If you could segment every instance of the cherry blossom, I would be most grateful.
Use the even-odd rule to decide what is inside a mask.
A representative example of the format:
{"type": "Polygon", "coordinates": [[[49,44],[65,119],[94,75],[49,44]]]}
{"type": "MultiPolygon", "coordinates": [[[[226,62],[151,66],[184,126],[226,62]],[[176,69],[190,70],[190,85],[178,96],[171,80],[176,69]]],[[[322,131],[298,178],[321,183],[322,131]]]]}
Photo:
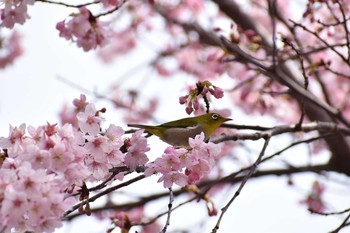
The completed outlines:
{"type": "MultiPolygon", "coordinates": [[[[24,123],[19,126],[21,127],[14,127],[10,125],[9,134],[10,135],[6,138],[4,137],[0,137],[0,147],[3,148],[10,148],[10,152],[13,152],[14,156],[15,155],[17,151],[21,149],[21,143],[24,139],[25,129],[26,129],[26,125],[24,123]]],[[[13,154],[11,153],[10,153],[11,155],[13,154]]]]}
{"type": "Polygon", "coordinates": [[[3,55],[0,56],[0,69],[2,69],[13,63],[15,60],[17,58],[23,54],[23,50],[21,44],[20,45],[21,40],[21,36],[15,30],[13,33],[6,38],[0,38],[1,39],[3,39],[2,43],[4,44],[0,49],[3,55]]]}
{"type": "Polygon", "coordinates": [[[96,19],[87,8],[83,7],[79,9],[80,12],[76,14],[71,14],[72,18],[68,21],[64,20],[56,24],[56,29],[60,30],[60,36],[66,39],[77,43],[77,46],[83,48],[84,51],[88,51],[105,45],[107,38],[106,24],[99,21],[97,17],[96,19]]]}
{"type": "Polygon", "coordinates": [[[102,0],[101,3],[106,7],[116,6],[120,6],[123,2],[125,0],[102,0]]]}
{"type": "Polygon", "coordinates": [[[79,99],[77,98],[73,100],[73,105],[76,107],[74,108],[69,107],[71,106],[65,105],[59,114],[61,120],[61,124],[63,125],[67,123],[68,123],[75,127],[78,127],[78,121],[76,116],[78,112],[82,112],[86,110],[85,109],[88,103],[86,101],[86,96],[82,94],[81,94],[79,99]]]}
{"type": "Polygon", "coordinates": [[[324,211],[326,207],[323,199],[323,195],[325,190],[325,186],[321,183],[317,181],[315,181],[312,185],[311,191],[310,192],[306,198],[306,199],[301,201],[301,203],[307,205],[308,207],[311,211],[320,212],[324,211]]]}
{"type": "Polygon", "coordinates": [[[135,40],[136,35],[136,31],[131,28],[131,29],[122,30],[120,31],[112,32],[109,38],[112,43],[109,43],[98,51],[98,54],[103,61],[107,63],[112,62],[114,59],[116,57],[131,51],[136,47],[137,43],[136,38],[135,40]]]}
{"type": "MultiPolygon", "coordinates": [[[[23,124],[19,127],[10,126],[9,137],[0,137],[0,147],[7,149],[8,158],[5,159],[0,168],[0,187],[5,191],[0,201],[0,216],[1,228],[7,227],[22,231],[49,232],[62,225],[61,218],[63,214],[76,200],[75,198],[67,198],[67,192],[68,188],[76,185],[81,186],[83,182],[89,180],[96,181],[107,177],[112,166],[123,166],[125,157],[120,149],[124,142],[122,138],[124,131],[119,127],[111,125],[104,131],[100,131],[99,118],[95,117],[96,113],[94,104],[87,104],[85,109],[81,107],[82,112],[76,114],[81,121],[81,131],[69,124],[60,127],[56,124],[47,123],[46,125],[35,127],[23,124]],[[86,119],[93,119],[91,124],[86,123],[86,119]],[[91,134],[85,134],[85,129],[91,134]],[[30,135],[25,135],[27,130],[30,135]]],[[[130,166],[138,166],[149,161],[144,153],[149,150],[146,139],[141,136],[142,132],[134,134],[130,140],[131,144],[128,153],[132,154],[135,161],[129,162],[130,166]]],[[[123,179],[123,174],[119,174],[116,178],[123,179]]]]}
{"type": "Polygon", "coordinates": [[[193,184],[199,181],[204,177],[208,175],[215,165],[215,160],[220,152],[219,146],[211,142],[207,143],[204,142],[205,135],[202,133],[194,138],[189,138],[190,149],[169,147],[166,148],[162,157],[158,158],[153,162],[147,164],[147,168],[144,175],[149,176],[158,173],[162,175],[157,182],[163,182],[164,188],[169,188],[176,184],[182,187],[191,184],[193,184]]]}
{"type": "Polygon", "coordinates": [[[46,170],[40,169],[34,170],[31,166],[29,162],[21,162],[16,165],[16,170],[8,163],[13,163],[10,159],[5,161],[0,171],[0,182],[4,192],[1,202],[0,216],[2,229],[6,228],[10,229],[15,228],[22,231],[48,232],[52,232],[54,228],[62,226],[61,217],[64,211],[71,205],[71,201],[64,198],[64,188],[66,183],[62,176],[51,174],[46,174],[46,170]]]}
{"type": "Polygon", "coordinates": [[[225,70],[225,65],[220,61],[223,56],[222,51],[214,48],[208,47],[203,47],[200,45],[195,43],[190,46],[187,46],[178,51],[175,55],[175,57],[178,63],[178,70],[182,71],[192,75],[196,77],[200,80],[206,80],[210,77],[213,78],[217,77],[222,74],[225,70]]]}
{"type": "Polygon", "coordinates": [[[207,81],[202,82],[200,81],[196,83],[196,88],[192,88],[189,90],[189,94],[179,97],[179,103],[182,104],[186,104],[186,109],[185,109],[187,114],[192,114],[193,110],[198,111],[200,106],[199,101],[198,99],[200,95],[206,100],[204,101],[208,101],[209,94],[213,95],[216,99],[222,98],[224,94],[222,89],[214,85],[211,82],[207,81]]]}
{"type": "Polygon", "coordinates": [[[1,2],[4,4],[3,8],[0,8],[0,26],[3,26],[12,29],[16,23],[23,24],[24,24],[27,19],[29,19],[29,15],[27,13],[27,6],[29,5],[33,5],[35,1],[33,0],[12,0],[6,1],[2,0],[1,2]]]}
{"type": "Polygon", "coordinates": [[[100,123],[103,119],[101,117],[97,116],[97,112],[95,107],[94,104],[88,104],[85,109],[85,112],[79,112],[77,115],[78,122],[80,130],[82,130],[82,132],[86,133],[92,136],[97,135],[100,130],[100,123]]]}
{"type": "Polygon", "coordinates": [[[125,159],[124,161],[126,165],[126,166],[130,168],[130,170],[135,170],[137,166],[141,166],[146,164],[149,160],[145,152],[149,151],[150,149],[147,144],[147,140],[146,138],[142,136],[143,130],[139,130],[134,133],[133,133],[131,138],[130,139],[130,143],[127,149],[127,154],[125,155],[125,159]]]}

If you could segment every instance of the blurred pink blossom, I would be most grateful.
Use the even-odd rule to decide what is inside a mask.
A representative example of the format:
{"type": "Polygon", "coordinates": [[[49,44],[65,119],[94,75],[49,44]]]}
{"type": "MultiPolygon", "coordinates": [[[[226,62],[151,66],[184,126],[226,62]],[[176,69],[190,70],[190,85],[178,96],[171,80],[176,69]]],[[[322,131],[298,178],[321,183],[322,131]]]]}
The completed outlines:
{"type": "Polygon", "coordinates": [[[99,21],[99,19],[94,17],[88,9],[84,7],[79,9],[80,12],[75,14],[71,14],[72,18],[68,21],[64,20],[56,24],[56,29],[58,29],[60,33],[59,35],[65,39],[70,40],[74,42],[86,52],[92,49],[96,49],[97,47],[101,47],[105,45],[107,40],[107,35],[106,24],[99,21]]]}
{"type": "Polygon", "coordinates": [[[321,183],[317,181],[315,181],[312,185],[311,191],[305,199],[301,201],[302,204],[306,204],[311,211],[321,212],[325,210],[325,204],[323,200],[323,194],[325,190],[325,186],[321,183]]]}
{"type": "Polygon", "coordinates": [[[104,119],[98,116],[97,117],[97,112],[94,104],[88,104],[85,109],[85,112],[79,112],[77,115],[78,122],[80,130],[82,130],[82,132],[86,133],[92,136],[97,135],[97,134],[100,130],[100,122],[104,119]]]}
{"type": "Polygon", "coordinates": [[[2,55],[0,57],[0,69],[2,69],[6,67],[14,62],[16,58],[23,54],[23,50],[21,44],[21,38],[19,34],[15,31],[7,38],[1,38],[0,39],[2,39],[2,46],[0,46],[0,51],[2,55]]]}
{"type": "Polygon", "coordinates": [[[134,133],[133,133],[131,138],[130,139],[130,144],[128,148],[127,149],[127,153],[125,157],[125,161],[124,161],[127,167],[131,170],[135,170],[137,166],[141,166],[146,164],[148,161],[148,156],[144,153],[150,150],[150,149],[147,144],[147,140],[146,138],[142,136],[143,130],[139,130],[134,133]]]}
{"type": "Polygon", "coordinates": [[[169,188],[176,184],[182,187],[187,185],[196,183],[209,174],[215,164],[215,160],[220,153],[220,149],[219,145],[212,143],[204,143],[204,135],[203,133],[193,138],[189,138],[190,149],[181,148],[167,147],[163,153],[162,157],[158,158],[153,162],[147,164],[147,168],[144,175],[149,176],[158,173],[162,175],[157,182],[163,182],[164,188],[169,188]]]}
{"type": "Polygon", "coordinates": [[[10,0],[6,1],[2,0],[1,2],[3,3],[1,8],[0,9],[0,26],[3,26],[12,29],[16,23],[23,24],[24,24],[25,20],[30,18],[28,14],[27,13],[27,6],[29,5],[33,5],[35,1],[33,0],[10,0]]]}

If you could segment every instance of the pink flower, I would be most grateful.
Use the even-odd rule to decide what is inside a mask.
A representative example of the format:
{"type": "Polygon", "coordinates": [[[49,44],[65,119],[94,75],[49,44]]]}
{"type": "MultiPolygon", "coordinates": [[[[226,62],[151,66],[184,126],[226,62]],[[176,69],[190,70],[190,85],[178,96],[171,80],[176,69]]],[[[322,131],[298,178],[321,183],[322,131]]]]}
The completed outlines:
{"type": "Polygon", "coordinates": [[[169,77],[173,75],[174,73],[175,72],[165,67],[166,66],[158,63],[155,63],[153,66],[159,75],[163,76],[164,77],[169,77]]]}
{"type": "Polygon", "coordinates": [[[193,112],[193,108],[191,104],[191,102],[188,102],[190,103],[186,106],[185,110],[188,115],[189,115],[193,112]]]}
{"type": "Polygon", "coordinates": [[[96,161],[100,163],[102,163],[107,162],[106,155],[107,152],[111,151],[111,146],[108,142],[108,138],[104,136],[100,135],[96,135],[98,136],[87,136],[85,137],[88,142],[84,145],[84,147],[94,159],[96,161]]]}
{"type": "Polygon", "coordinates": [[[176,61],[177,59],[178,67],[179,71],[182,71],[194,76],[201,80],[205,80],[209,77],[215,78],[222,74],[225,70],[225,65],[221,61],[221,59],[224,55],[222,51],[212,47],[204,47],[197,43],[193,43],[179,50],[175,55],[176,61]]]}
{"type": "Polygon", "coordinates": [[[79,112],[77,115],[78,123],[81,131],[90,135],[93,136],[98,134],[100,130],[100,123],[102,120],[102,118],[98,116],[96,116],[96,112],[97,112],[94,104],[88,104],[85,109],[85,112],[79,112]]]}
{"type": "Polygon", "coordinates": [[[16,58],[22,55],[23,51],[22,47],[20,43],[20,35],[15,31],[8,37],[10,38],[0,38],[1,39],[2,39],[1,53],[0,60],[0,68],[4,68],[14,62],[16,58]]]}
{"type": "Polygon", "coordinates": [[[21,124],[19,128],[17,127],[13,127],[10,125],[9,135],[7,138],[3,137],[0,137],[0,148],[8,148],[10,153],[9,153],[11,157],[11,155],[15,155],[20,148],[21,146],[21,142],[23,141],[25,132],[26,126],[25,124],[21,124]]]}
{"type": "Polygon", "coordinates": [[[181,105],[186,104],[186,109],[185,109],[187,114],[191,114],[195,109],[196,111],[200,108],[199,99],[200,95],[208,100],[209,94],[213,95],[216,98],[222,98],[224,94],[222,89],[218,87],[213,85],[211,82],[207,81],[198,81],[195,88],[190,88],[189,90],[189,94],[182,96],[179,98],[179,102],[181,105]]]}
{"type": "Polygon", "coordinates": [[[202,146],[204,142],[205,136],[203,132],[202,133],[195,136],[195,138],[189,138],[189,143],[190,147],[194,149],[195,150],[199,150],[202,146]]]}
{"type": "Polygon", "coordinates": [[[130,169],[131,170],[135,170],[137,166],[145,165],[148,161],[148,157],[146,156],[145,152],[149,151],[150,149],[147,144],[147,139],[144,137],[142,137],[143,130],[139,130],[134,133],[133,134],[130,140],[130,146],[125,157],[125,163],[130,169]]]}
{"type": "Polygon", "coordinates": [[[76,116],[78,112],[82,112],[85,111],[85,107],[87,106],[86,97],[85,95],[81,94],[79,99],[77,99],[77,98],[73,100],[73,104],[75,107],[76,108],[71,108],[66,105],[64,105],[60,113],[59,114],[61,121],[61,123],[62,125],[68,123],[76,127],[78,126],[77,116],[76,116]]]}
{"type": "Polygon", "coordinates": [[[105,162],[99,163],[101,162],[96,161],[93,156],[88,156],[85,161],[91,172],[91,175],[90,180],[92,181],[96,181],[101,180],[107,177],[109,173],[110,166],[105,162]]]}
{"type": "Polygon", "coordinates": [[[1,229],[7,228],[23,232],[27,231],[40,232],[51,232],[62,224],[61,219],[63,213],[72,203],[65,198],[64,191],[67,186],[67,182],[65,181],[63,176],[53,173],[49,174],[43,169],[38,169],[34,170],[29,162],[19,162],[15,167],[10,159],[6,159],[0,170],[0,186],[3,190],[3,194],[0,203],[0,225],[1,229]]]}
{"type": "Polygon", "coordinates": [[[193,164],[186,169],[186,174],[188,178],[188,183],[191,184],[192,184],[199,181],[202,177],[209,174],[212,168],[209,163],[206,159],[200,159],[200,158],[195,162],[197,163],[193,164]]]}
{"type": "Polygon", "coordinates": [[[66,147],[64,144],[65,143],[57,143],[53,148],[49,150],[51,163],[50,162],[51,166],[50,166],[53,171],[60,172],[65,172],[65,171],[68,166],[74,159],[74,154],[68,149],[66,147]]]}
{"type": "Polygon", "coordinates": [[[194,138],[189,138],[189,144],[192,149],[190,155],[189,153],[186,159],[187,164],[186,175],[188,176],[190,184],[197,182],[205,176],[207,176],[215,165],[215,160],[220,153],[220,145],[215,144],[210,142],[205,144],[204,139],[204,134],[202,133],[194,138]]]}
{"type": "Polygon", "coordinates": [[[17,226],[20,221],[24,216],[24,214],[28,208],[28,201],[27,196],[25,192],[19,192],[12,187],[13,186],[8,185],[4,191],[3,195],[3,199],[1,207],[1,211],[2,221],[3,226],[10,226],[17,227],[17,226]]]}
{"type": "Polygon", "coordinates": [[[224,93],[222,89],[218,87],[213,85],[213,88],[208,90],[210,91],[210,93],[216,98],[218,99],[223,97],[224,95],[224,93]]]}
{"type": "Polygon", "coordinates": [[[187,101],[188,103],[188,99],[189,95],[187,95],[179,97],[179,102],[181,105],[186,103],[187,101]]]}
{"type": "Polygon", "coordinates": [[[85,141],[82,134],[76,129],[78,128],[72,128],[74,127],[70,124],[66,124],[57,130],[57,135],[60,139],[61,141],[65,142],[73,147],[78,145],[82,145],[85,141]]]}
{"type": "Polygon", "coordinates": [[[174,183],[182,187],[186,185],[196,183],[205,176],[207,176],[215,165],[215,159],[220,152],[219,145],[212,143],[206,143],[203,141],[205,137],[203,133],[198,135],[193,139],[189,140],[190,150],[183,148],[176,149],[173,147],[166,148],[162,157],[158,158],[153,162],[148,164],[144,175],[149,176],[156,173],[161,173],[161,176],[158,182],[163,182],[163,186],[167,188],[171,187],[174,183]]]}
{"type": "Polygon", "coordinates": [[[160,182],[164,181],[163,186],[166,188],[171,188],[174,183],[180,186],[181,187],[183,187],[188,184],[187,176],[185,174],[175,171],[171,171],[173,172],[166,173],[157,181],[160,182]]]}
{"type": "Polygon", "coordinates": [[[77,98],[73,100],[73,104],[76,108],[76,111],[84,111],[88,103],[86,100],[86,96],[82,94],[81,94],[79,99],[77,99],[77,98]]]}
{"type": "Polygon", "coordinates": [[[310,210],[318,212],[322,212],[326,208],[323,199],[323,194],[325,190],[325,186],[317,181],[316,180],[313,184],[310,192],[306,198],[300,202],[303,204],[306,204],[310,210]]]}
{"type": "Polygon", "coordinates": [[[45,131],[44,133],[44,126],[40,126],[36,128],[32,126],[28,126],[27,129],[30,136],[37,142],[41,141],[43,139],[44,135],[45,131]]]}
{"type": "Polygon", "coordinates": [[[4,1],[4,8],[0,9],[0,26],[3,26],[12,29],[16,23],[23,24],[27,20],[25,19],[29,19],[29,15],[27,13],[27,5],[32,5],[34,4],[34,0],[21,0],[23,1],[17,0],[12,0],[10,1],[4,1]]]}
{"type": "Polygon", "coordinates": [[[123,0],[101,0],[101,2],[105,7],[118,6],[122,3],[123,3],[123,0]]]}
{"type": "Polygon", "coordinates": [[[31,144],[26,147],[21,157],[22,157],[22,159],[30,162],[34,170],[35,169],[40,169],[40,168],[44,169],[49,168],[50,164],[50,154],[47,150],[43,150],[38,147],[37,145],[31,144]]]}
{"type": "Polygon", "coordinates": [[[195,18],[201,13],[204,8],[204,1],[202,0],[184,0],[179,4],[173,7],[169,8],[167,13],[170,17],[175,19],[178,20],[186,22],[187,21],[195,18]]]}
{"type": "Polygon", "coordinates": [[[190,115],[193,111],[194,110],[196,110],[196,112],[199,108],[199,103],[198,99],[197,94],[196,92],[190,91],[190,94],[188,95],[183,96],[179,97],[179,102],[182,106],[182,104],[186,104],[186,109],[185,107],[186,113],[190,115]]]}
{"type": "Polygon", "coordinates": [[[67,22],[65,20],[57,23],[56,28],[60,31],[60,36],[68,40],[72,40],[74,42],[85,51],[88,51],[92,49],[95,49],[102,46],[106,44],[107,31],[104,26],[107,26],[96,19],[87,8],[83,7],[79,9],[80,12],[76,14],[71,14],[72,18],[67,22]]]}
{"type": "Polygon", "coordinates": [[[98,52],[99,57],[105,62],[111,62],[116,58],[121,55],[125,54],[129,52],[136,47],[137,43],[137,39],[136,41],[137,36],[134,28],[126,28],[128,29],[116,32],[112,32],[109,38],[109,43],[105,47],[101,48],[98,52]]]}
{"type": "Polygon", "coordinates": [[[109,143],[114,144],[120,147],[123,143],[122,136],[124,134],[124,130],[120,127],[113,124],[111,124],[108,128],[105,133],[105,135],[108,139],[109,143]]]}
{"type": "Polygon", "coordinates": [[[155,172],[159,172],[163,174],[166,174],[173,171],[181,171],[185,164],[181,161],[182,156],[188,152],[185,148],[181,148],[175,149],[174,147],[170,146],[165,149],[164,153],[161,158],[157,158],[154,162],[154,163],[149,164],[147,169],[151,169],[148,172],[146,169],[145,173],[150,175],[154,173],[155,172]]]}

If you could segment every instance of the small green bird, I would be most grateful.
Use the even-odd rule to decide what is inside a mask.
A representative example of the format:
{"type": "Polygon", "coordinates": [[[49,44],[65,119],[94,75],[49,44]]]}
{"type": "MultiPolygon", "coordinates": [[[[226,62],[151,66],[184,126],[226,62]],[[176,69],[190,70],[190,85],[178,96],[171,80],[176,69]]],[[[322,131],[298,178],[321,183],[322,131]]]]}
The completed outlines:
{"type": "Polygon", "coordinates": [[[135,124],[128,124],[129,127],[134,127],[143,129],[147,132],[155,135],[159,137],[163,141],[171,145],[176,146],[188,146],[188,140],[190,137],[192,138],[204,131],[206,141],[212,133],[225,122],[231,120],[230,118],[226,118],[217,113],[208,113],[198,116],[194,117],[190,117],[168,122],[160,125],[155,126],[135,124]]]}

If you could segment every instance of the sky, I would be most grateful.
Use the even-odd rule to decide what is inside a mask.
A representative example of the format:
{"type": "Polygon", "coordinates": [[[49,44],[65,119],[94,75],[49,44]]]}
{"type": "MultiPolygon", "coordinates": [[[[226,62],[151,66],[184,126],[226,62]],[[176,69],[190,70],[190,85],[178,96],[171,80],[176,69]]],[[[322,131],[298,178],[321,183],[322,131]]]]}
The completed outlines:
{"type": "MultiPolygon", "coordinates": [[[[89,90],[96,90],[105,93],[109,84],[113,83],[132,67],[143,62],[137,54],[121,58],[108,65],[97,59],[95,53],[86,53],[69,42],[58,37],[58,31],[54,28],[57,22],[64,19],[71,11],[65,8],[44,4],[40,2],[29,8],[31,19],[24,25],[16,28],[22,34],[25,53],[12,66],[0,71],[1,92],[0,105],[0,136],[7,136],[9,124],[17,126],[24,122],[35,126],[58,121],[57,114],[64,103],[69,103],[80,95],[81,91],[61,81],[56,77],[62,77],[80,85],[89,90]]],[[[314,174],[294,175],[295,187],[289,187],[285,178],[271,176],[263,179],[249,180],[242,193],[230,208],[224,218],[219,232],[226,233],[236,232],[253,233],[259,232],[280,233],[327,232],[336,228],[341,222],[343,218],[338,216],[333,217],[311,216],[307,210],[298,203],[308,191],[315,178],[314,174]]],[[[168,81],[159,81],[154,80],[150,82],[160,82],[157,92],[159,96],[166,96],[162,101],[161,113],[159,119],[175,119],[185,115],[182,107],[178,105],[178,94],[183,90],[175,85],[164,86],[168,81]]],[[[99,222],[93,221],[89,218],[81,218],[57,231],[57,233],[86,232],[104,232],[99,222]]],[[[349,208],[348,189],[339,184],[334,184],[327,195],[330,206],[349,208]]],[[[200,207],[196,208],[192,206],[174,212],[171,224],[176,225],[186,224],[183,219],[204,215],[205,211],[200,207]]],[[[200,231],[208,232],[214,226],[217,218],[213,217],[209,221],[193,226],[187,226],[200,231]]],[[[234,186],[226,191],[227,196],[219,198],[218,207],[223,206],[234,193],[238,186],[234,186]]],[[[242,116],[235,114],[235,123],[247,123],[242,116]]],[[[346,180],[344,176],[338,175],[323,178],[323,180],[331,179],[346,180]]],[[[157,208],[166,208],[167,198],[157,204],[157,208]]],[[[128,191],[143,190],[146,184],[140,184],[142,188],[128,187],[128,191]]],[[[119,116],[111,113],[110,117],[121,124],[119,116]]],[[[88,95],[89,101],[96,101],[101,107],[107,103],[102,103],[88,95]]],[[[148,205],[147,210],[151,213],[157,212],[148,205]]],[[[157,188],[162,191],[161,184],[151,184],[157,188]]],[[[164,144],[160,144],[160,151],[165,148],[164,144]]],[[[256,119],[252,118],[247,120],[253,123],[256,119]]],[[[341,232],[350,232],[348,227],[341,232]]],[[[152,139],[151,143],[156,143],[157,139],[152,139]]],[[[307,153],[301,149],[299,152],[307,153]]],[[[130,86],[135,85],[131,81],[130,86]]],[[[296,156],[296,153],[288,156],[296,156]]]]}

